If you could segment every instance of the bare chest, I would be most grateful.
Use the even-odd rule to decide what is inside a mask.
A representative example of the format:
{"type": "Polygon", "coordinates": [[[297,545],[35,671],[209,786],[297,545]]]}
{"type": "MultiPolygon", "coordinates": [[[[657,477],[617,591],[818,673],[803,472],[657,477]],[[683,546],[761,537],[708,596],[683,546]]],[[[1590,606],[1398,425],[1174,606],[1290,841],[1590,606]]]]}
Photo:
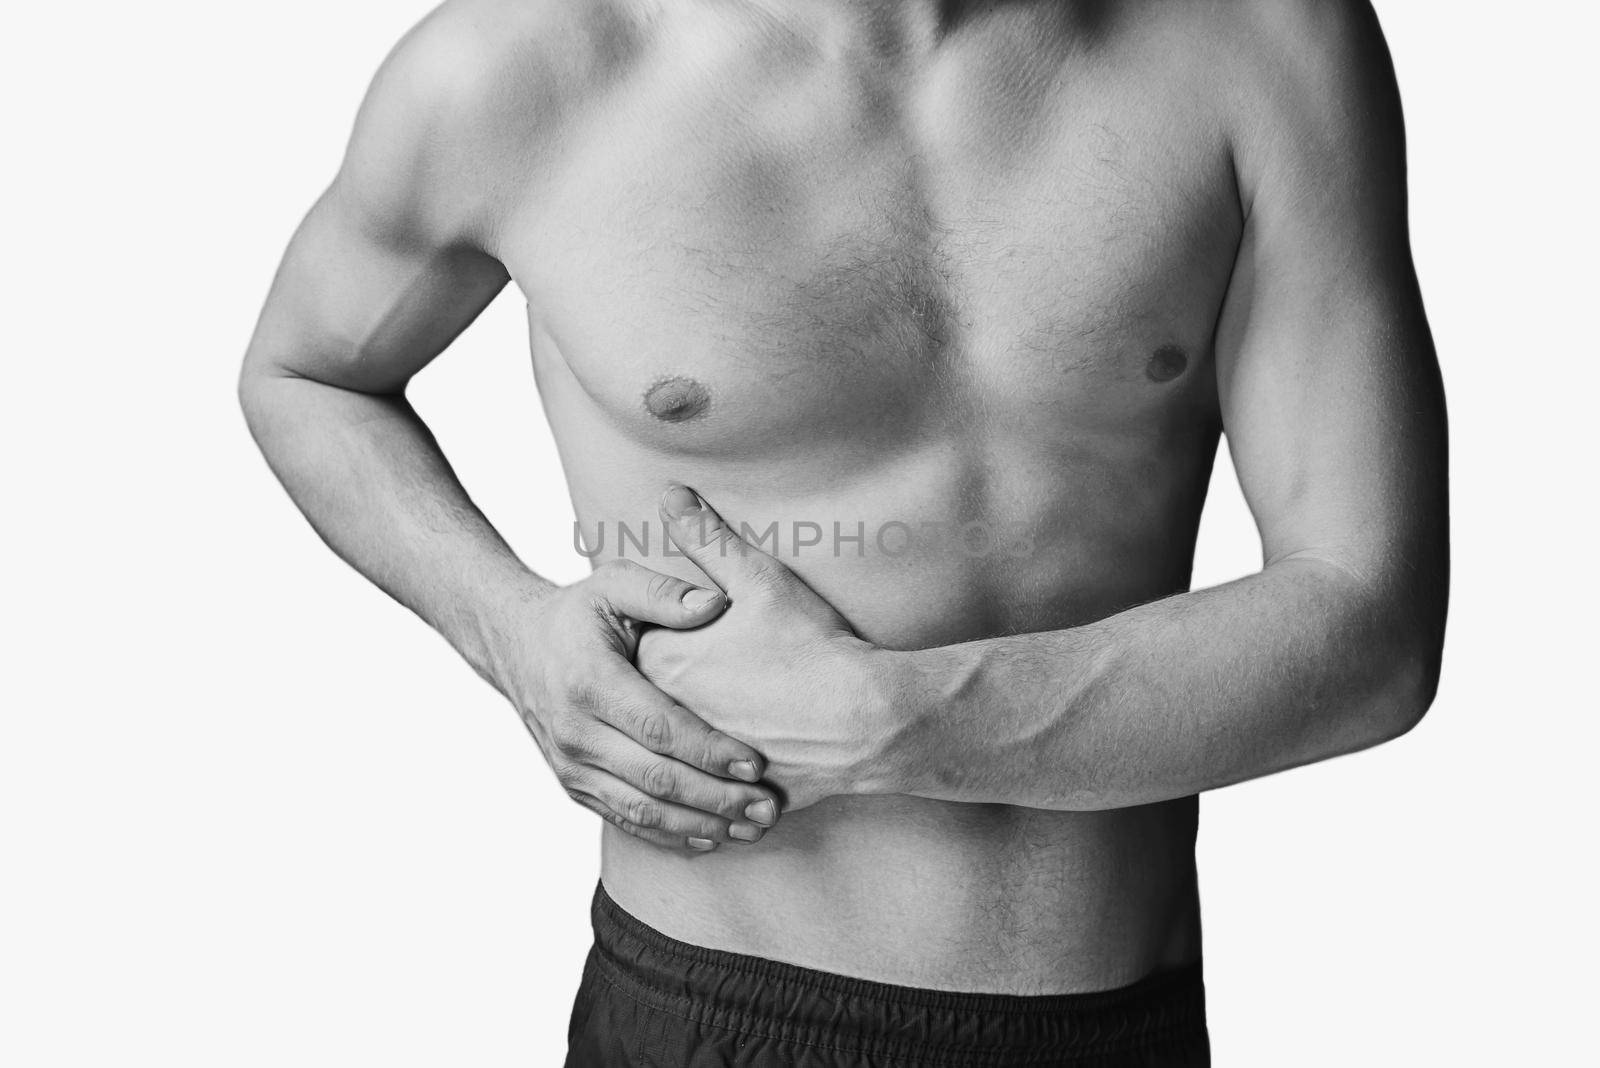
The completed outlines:
{"type": "Polygon", "coordinates": [[[529,194],[508,236],[507,264],[529,298],[538,373],[577,391],[622,434],[660,451],[751,457],[820,441],[890,444],[963,434],[1006,434],[1054,442],[1082,434],[1143,433],[1204,414],[1214,399],[1211,341],[1241,225],[1225,146],[1212,127],[1151,101],[1100,90],[1092,72],[1035,73],[1024,83],[980,75],[957,60],[910,80],[856,61],[784,54],[777,59],[645,64],[561,148],[560,165],[529,194]]]}

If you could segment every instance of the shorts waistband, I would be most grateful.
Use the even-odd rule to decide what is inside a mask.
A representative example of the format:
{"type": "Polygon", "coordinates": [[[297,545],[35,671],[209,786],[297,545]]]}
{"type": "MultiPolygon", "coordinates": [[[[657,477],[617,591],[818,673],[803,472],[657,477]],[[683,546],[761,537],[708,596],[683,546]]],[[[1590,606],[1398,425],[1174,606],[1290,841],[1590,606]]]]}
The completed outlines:
{"type": "Polygon", "coordinates": [[[931,1066],[972,1066],[1045,1064],[1062,1059],[1128,1052],[1186,1032],[1205,1033],[1203,973],[1199,962],[1108,991],[1051,995],[1018,995],[943,991],[890,984],[689,944],[648,926],[622,908],[597,884],[591,910],[595,933],[594,964],[601,977],[625,995],[649,1007],[696,1023],[810,1045],[823,1045],[931,1066]]]}

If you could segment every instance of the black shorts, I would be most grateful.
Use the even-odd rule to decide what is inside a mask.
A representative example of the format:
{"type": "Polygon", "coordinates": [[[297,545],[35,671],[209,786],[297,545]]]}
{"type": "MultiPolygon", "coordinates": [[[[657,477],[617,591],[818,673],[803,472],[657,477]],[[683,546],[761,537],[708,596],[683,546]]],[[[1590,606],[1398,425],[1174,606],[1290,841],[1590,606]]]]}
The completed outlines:
{"type": "Polygon", "coordinates": [[[647,926],[621,908],[598,886],[591,906],[595,936],[570,1021],[567,1068],[689,1068],[783,1066],[810,1068],[993,1068],[1067,1066],[1082,1068],[1183,1068],[1210,1065],[1200,964],[1161,974],[1115,990],[1084,994],[1029,996],[943,992],[874,982],[683,943],[647,926]]]}

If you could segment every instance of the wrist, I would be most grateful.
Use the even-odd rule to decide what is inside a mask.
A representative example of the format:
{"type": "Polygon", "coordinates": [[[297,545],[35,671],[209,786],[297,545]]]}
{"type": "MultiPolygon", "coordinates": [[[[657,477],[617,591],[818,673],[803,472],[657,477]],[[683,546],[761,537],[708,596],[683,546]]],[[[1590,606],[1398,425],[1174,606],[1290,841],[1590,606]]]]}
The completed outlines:
{"type": "Polygon", "coordinates": [[[520,566],[516,569],[496,577],[464,608],[459,636],[452,638],[452,643],[480,676],[516,703],[521,696],[522,683],[520,679],[535,644],[534,629],[546,604],[559,587],[520,566]]]}
{"type": "Polygon", "coordinates": [[[930,772],[930,754],[937,750],[936,735],[943,712],[932,675],[934,666],[925,652],[892,650],[871,647],[865,659],[866,675],[863,724],[866,741],[857,792],[868,794],[918,794],[924,786],[930,772]]]}
{"type": "Polygon", "coordinates": [[[963,644],[904,652],[880,650],[873,672],[877,690],[876,709],[882,724],[873,773],[867,780],[880,792],[949,800],[960,800],[974,771],[976,739],[961,729],[980,721],[974,714],[982,665],[980,643],[963,644]]]}

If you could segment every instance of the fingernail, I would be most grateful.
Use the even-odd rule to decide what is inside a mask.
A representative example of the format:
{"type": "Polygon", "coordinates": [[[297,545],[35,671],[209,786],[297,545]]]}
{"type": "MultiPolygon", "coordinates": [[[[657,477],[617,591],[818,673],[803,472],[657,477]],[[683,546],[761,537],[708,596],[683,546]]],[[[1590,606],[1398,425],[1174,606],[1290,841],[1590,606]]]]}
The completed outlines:
{"type": "Polygon", "coordinates": [[[691,611],[697,611],[708,607],[718,600],[721,596],[720,592],[698,588],[693,588],[684,594],[681,599],[683,606],[691,611]]]}
{"type": "Polygon", "coordinates": [[[710,839],[695,837],[691,837],[687,839],[689,846],[693,849],[700,851],[709,851],[715,848],[716,843],[710,839]]]}
{"type": "Polygon", "coordinates": [[[758,778],[757,769],[752,761],[744,759],[732,761],[729,767],[730,774],[739,779],[749,782],[756,782],[758,778]]]}
{"type": "Polygon", "coordinates": [[[776,820],[776,807],[770,799],[763,799],[747,806],[745,810],[745,816],[752,821],[763,826],[770,827],[776,820]]]}
{"type": "Polygon", "coordinates": [[[701,502],[697,495],[687,487],[680,485],[674,485],[667,490],[662,499],[662,507],[671,516],[678,517],[695,514],[700,510],[701,502]]]}
{"type": "Polygon", "coordinates": [[[760,827],[744,823],[732,823],[728,832],[731,837],[744,842],[756,842],[762,837],[763,831],[760,827]]]}

